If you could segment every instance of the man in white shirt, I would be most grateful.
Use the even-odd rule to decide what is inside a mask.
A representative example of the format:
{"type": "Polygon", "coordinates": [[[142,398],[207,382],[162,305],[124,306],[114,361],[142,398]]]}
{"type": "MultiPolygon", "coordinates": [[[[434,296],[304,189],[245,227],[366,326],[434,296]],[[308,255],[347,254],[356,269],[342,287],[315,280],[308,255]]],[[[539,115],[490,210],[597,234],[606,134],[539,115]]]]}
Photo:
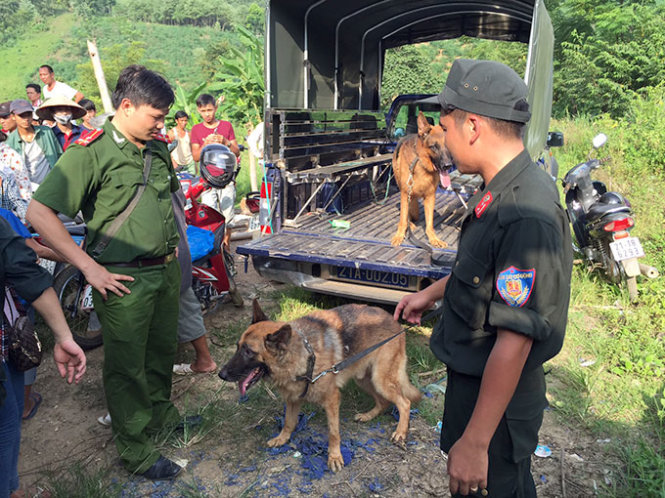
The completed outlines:
{"type": "Polygon", "coordinates": [[[39,69],[39,76],[45,86],[43,88],[43,93],[44,101],[56,96],[62,96],[68,99],[73,100],[78,103],[84,96],[81,92],[62,82],[55,80],[53,68],[49,65],[42,65],[39,69]]]}

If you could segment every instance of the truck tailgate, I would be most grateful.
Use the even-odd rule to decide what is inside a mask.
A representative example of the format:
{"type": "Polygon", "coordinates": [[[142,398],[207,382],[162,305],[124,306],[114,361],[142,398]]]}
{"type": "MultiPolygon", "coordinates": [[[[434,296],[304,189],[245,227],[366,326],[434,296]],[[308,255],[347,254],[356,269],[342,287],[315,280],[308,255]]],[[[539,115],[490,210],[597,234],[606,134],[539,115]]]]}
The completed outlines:
{"type": "MultiPolygon", "coordinates": [[[[395,233],[399,217],[400,193],[394,191],[383,204],[371,202],[357,207],[354,211],[341,215],[311,213],[302,217],[297,227],[283,227],[278,233],[260,238],[238,247],[237,252],[243,255],[286,259],[293,261],[370,269],[438,279],[449,273],[456,254],[460,220],[465,209],[455,192],[438,190],[434,218],[434,224],[438,237],[449,244],[447,248],[434,250],[434,255],[444,264],[433,264],[428,251],[418,247],[406,238],[400,247],[394,247],[389,243],[395,233]],[[335,219],[348,221],[351,226],[347,229],[333,228],[330,221],[335,219]]],[[[427,243],[424,231],[424,218],[421,205],[419,220],[413,235],[427,243]]],[[[456,183],[474,184],[476,179],[465,175],[456,177],[456,183]]]]}

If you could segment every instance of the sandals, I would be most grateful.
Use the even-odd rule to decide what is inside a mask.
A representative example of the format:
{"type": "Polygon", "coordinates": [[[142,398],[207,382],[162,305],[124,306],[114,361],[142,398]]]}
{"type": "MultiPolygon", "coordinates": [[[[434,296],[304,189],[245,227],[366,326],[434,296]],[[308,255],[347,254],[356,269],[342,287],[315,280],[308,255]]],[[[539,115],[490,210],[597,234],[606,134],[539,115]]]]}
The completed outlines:
{"type": "Polygon", "coordinates": [[[29,413],[21,418],[23,421],[28,420],[33,418],[36,414],[42,401],[42,397],[39,393],[33,392],[29,394],[29,399],[33,401],[33,405],[29,413]]]}
{"type": "Polygon", "coordinates": [[[180,376],[195,374],[208,374],[216,372],[216,368],[209,371],[202,371],[192,370],[191,364],[183,363],[178,364],[174,364],[173,369],[173,373],[176,375],[182,375],[180,376]]]}

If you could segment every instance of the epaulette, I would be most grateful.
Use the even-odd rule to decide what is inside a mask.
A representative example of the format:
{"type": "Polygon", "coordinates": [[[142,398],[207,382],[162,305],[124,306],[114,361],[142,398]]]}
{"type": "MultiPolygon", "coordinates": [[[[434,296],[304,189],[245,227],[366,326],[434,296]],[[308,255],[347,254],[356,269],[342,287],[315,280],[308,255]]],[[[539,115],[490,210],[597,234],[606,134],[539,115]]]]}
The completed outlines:
{"type": "Polygon", "coordinates": [[[153,136],[154,141],[155,140],[157,140],[167,144],[171,144],[172,142],[168,136],[164,136],[160,134],[153,136]]]}
{"type": "Polygon", "coordinates": [[[104,133],[104,129],[96,129],[92,131],[77,139],[74,143],[83,146],[87,146],[100,137],[104,133]]]}

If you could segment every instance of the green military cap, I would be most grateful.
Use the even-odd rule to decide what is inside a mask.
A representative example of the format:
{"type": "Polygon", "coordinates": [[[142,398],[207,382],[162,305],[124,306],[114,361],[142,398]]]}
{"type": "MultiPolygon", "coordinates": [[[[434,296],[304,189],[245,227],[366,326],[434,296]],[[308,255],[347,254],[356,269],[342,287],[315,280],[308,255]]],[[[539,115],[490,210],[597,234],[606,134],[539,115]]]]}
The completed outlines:
{"type": "Polygon", "coordinates": [[[454,61],[443,89],[439,95],[420,101],[426,103],[439,103],[443,109],[451,107],[493,118],[524,123],[528,122],[531,116],[526,102],[528,90],[524,81],[514,70],[499,62],[484,60],[458,59],[454,61]]]}

